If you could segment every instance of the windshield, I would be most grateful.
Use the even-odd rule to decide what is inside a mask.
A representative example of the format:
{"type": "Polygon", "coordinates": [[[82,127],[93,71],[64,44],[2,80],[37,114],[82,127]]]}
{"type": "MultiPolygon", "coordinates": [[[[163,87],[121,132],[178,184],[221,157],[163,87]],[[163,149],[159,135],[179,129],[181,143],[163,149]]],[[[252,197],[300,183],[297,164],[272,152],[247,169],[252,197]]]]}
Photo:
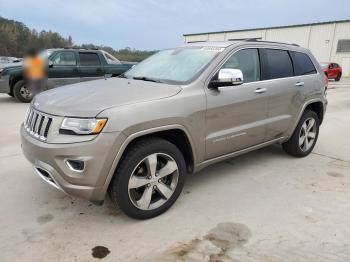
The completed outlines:
{"type": "Polygon", "coordinates": [[[45,60],[49,58],[48,57],[53,53],[53,50],[47,49],[48,50],[44,50],[39,53],[39,57],[45,60]]]}
{"type": "Polygon", "coordinates": [[[102,52],[104,56],[105,57],[108,64],[120,64],[121,62],[116,58],[110,54],[105,51],[102,52]]]}
{"type": "Polygon", "coordinates": [[[155,80],[159,82],[163,82],[173,84],[184,84],[189,82],[196,78],[214,58],[217,54],[223,50],[223,48],[213,47],[188,47],[182,48],[169,49],[158,52],[135,66],[125,73],[124,77],[131,78],[135,78],[141,80],[155,80]]]}

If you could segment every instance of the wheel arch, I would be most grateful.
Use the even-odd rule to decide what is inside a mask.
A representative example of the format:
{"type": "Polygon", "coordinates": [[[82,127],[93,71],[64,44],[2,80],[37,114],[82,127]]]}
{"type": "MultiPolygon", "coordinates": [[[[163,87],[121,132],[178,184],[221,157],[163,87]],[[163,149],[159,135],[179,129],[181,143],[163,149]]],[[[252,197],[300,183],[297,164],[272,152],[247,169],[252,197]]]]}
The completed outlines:
{"type": "Polygon", "coordinates": [[[168,125],[170,126],[165,126],[153,128],[141,131],[127,136],[125,140],[118,151],[115,157],[105,182],[103,191],[104,195],[107,191],[111,181],[120,162],[120,161],[128,148],[138,141],[142,139],[146,139],[148,137],[157,137],[162,138],[172,143],[179,148],[183,155],[186,163],[187,171],[191,173],[194,171],[194,167],[196,162],[196,157],[194,149],[194,145],[192,140],[188,132],[184,126],[180,125],[168,125]]]}
{"type": "Polygon", "coordinates": [[[306,109],[307,110],[311,110],[315,112],[318,116],[320,122],[320,126],[322,124],[324,116],[324,107],[322,102],[320,101],[314,101],[316,102],[312,102],[308,104],[307,104],[303,111],[304,113],[306,109]]]}
{"type": "Polygon", "coordinates": [[[18,81],[23,80],[24,80],[23,76],[21,75],[15,75],[11,76],[9,80],[10,91],[12,94],[14,86],[18,81]]]}
{"type": "Polygon", "coordinates": [[[303,106],[298,116],[297,116],[295,121],[289,130],[284,139],[282,142],[286,141],[287,140],[291,137],[295,130],[305,110],[311,110],[315,112],[318,116],[320,121],[320,125],[322,123],[324,116],[325,110],[323,102],[321,98],[317,98],[306,102],[303,106]]]}

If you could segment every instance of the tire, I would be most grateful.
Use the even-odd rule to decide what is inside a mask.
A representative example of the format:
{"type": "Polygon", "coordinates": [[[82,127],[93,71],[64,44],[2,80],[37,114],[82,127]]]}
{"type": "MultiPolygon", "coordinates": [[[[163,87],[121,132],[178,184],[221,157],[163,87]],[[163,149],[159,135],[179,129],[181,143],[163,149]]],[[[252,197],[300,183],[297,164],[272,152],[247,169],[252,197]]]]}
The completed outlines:
{"type": "Polygon", "coordinates": [[[124,213],[130,217],[137,219],[148,219],[162,214],[172,206],[182,191],[185,180],[186,172],[186,166],[184,158],[179,149],[173,144],[163,139],[157,138],[148,138],[137,142],[129,147],[121,160],[110,186],[109,190],[112,201],[116,203],[124,213]],[[148,163],[158,163],[154,165],[148,163]],[[163,166],[167,166],[166,170],[163,166]],[[151,170],[157,170],[152,172],[151,170]]]}
{"type": "Polygon", "coordinates": [[[340,81],[341,77],[341,73],[338,73],[338,74],[335,79],[335,81],[340,81]]]}
{"type": "Polygon", "coordinates": [[[28,103],[32,101],[33,95],[29,89],[25,87],[25,85],[24,80],[19,80],[14,84],[13,91],[14,97],[19,101],[24,103],[28,103]]]}
{"type": "Polygon", "coordinates": [[[281,145],[286,153],[295,157],[304,157],[310,154],[316,144],[319,132],[319,120],[318,116],[314,111],[310,110],[305,110],[291,138],[286,142],[281,145]],[[314,124],[309,131],[305,130],[309,129],[312,122],[308,121],[314,121],[314,124]]]}

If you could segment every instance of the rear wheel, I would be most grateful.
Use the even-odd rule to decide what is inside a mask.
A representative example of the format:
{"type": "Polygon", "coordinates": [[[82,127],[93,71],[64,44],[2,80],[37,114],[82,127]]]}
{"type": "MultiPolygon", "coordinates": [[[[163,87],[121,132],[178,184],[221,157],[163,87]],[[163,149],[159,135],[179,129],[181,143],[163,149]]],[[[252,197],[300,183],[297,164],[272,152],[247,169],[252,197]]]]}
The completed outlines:
{"type": "Polygon", "coordinates": [[[136,143],[129,148],[123,157],[112,181],[110,188],[111,197],[128,216],[139,219],[145,219],[154,217],[160,215],[173,205],[181,192],[184,184],[186,172],[185,162],[182,154],[176,146],[165,140],[157,138],[151,138],[146,140],[142,140],[136,143]]]}
{"type": "Polygon", "coordinates": [[[319,130],[319,120],[318,116],[315,112],[310,110],[306,110],[302,116],[291,138],[286,142],[282,146],[286,153],[296,157],[304,157],[311,153],[317,141],[319,130]]]}
{"type": "Polygon", "coordinates": [[[28,87],[25,86],[25,84],[24,80],[19,80],[14,84],[13,91],[14,97],[19,101],[24,103],[28,103],[32,101],[33,95],[31,91],[28,87]]]}
{"type": "Polygon", "coordinates": [[[335,81],[340,81],[341,77],[341,73],[338,73],[338,74],[335,79],[335,81]]]}

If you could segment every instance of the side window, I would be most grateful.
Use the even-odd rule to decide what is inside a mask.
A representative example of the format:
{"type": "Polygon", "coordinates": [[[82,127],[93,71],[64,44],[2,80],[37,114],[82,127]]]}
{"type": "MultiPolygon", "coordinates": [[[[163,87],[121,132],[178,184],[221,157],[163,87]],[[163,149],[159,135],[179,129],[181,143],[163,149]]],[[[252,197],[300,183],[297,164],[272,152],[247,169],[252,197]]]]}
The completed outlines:
{"type": "Polygon", "coordinates": [[[291,51],[293,52],[290,53],[292,53],[294,65],[295,75],[299,76],[301,75],[316,74],[317,72],[314,65],[308,55],[304,53],[291,51]]]}
{"type": "Polygon", "coordinates": [[[55,55],[52,60],[53,64],[56,65],[77,65],[76,60],[74,52],[66,51],[62,52],[60,52],[55,55]]]}
{"type": "Polygon", "coordinates": [[[99,58],[97,54],[95,53],[91,53],[81,52],[83,53],[79,53],[80,61],[80,65],[100,65],[101,63],[99,58]]]}
{"type": "Polygon", "coordinates": [[[268,79],[274,79],[281,78],[290,77],[294,76],[293,67],[291,59],[289,55],[288,51],[284,50],[274,49],[262,49],[264,53],[265,67],[266,74],[265,78],[268,79]]]}
{"type": "Polygon", "coordinates": [[[225,63],[222,67],[223,68],[227,68],[238,69],[242,70],[244,83],[252,82],[261,80],[260,79],[260,71],[259,54],[257,49],[245,49],[238,51],[231,56],[225,63]]]}

